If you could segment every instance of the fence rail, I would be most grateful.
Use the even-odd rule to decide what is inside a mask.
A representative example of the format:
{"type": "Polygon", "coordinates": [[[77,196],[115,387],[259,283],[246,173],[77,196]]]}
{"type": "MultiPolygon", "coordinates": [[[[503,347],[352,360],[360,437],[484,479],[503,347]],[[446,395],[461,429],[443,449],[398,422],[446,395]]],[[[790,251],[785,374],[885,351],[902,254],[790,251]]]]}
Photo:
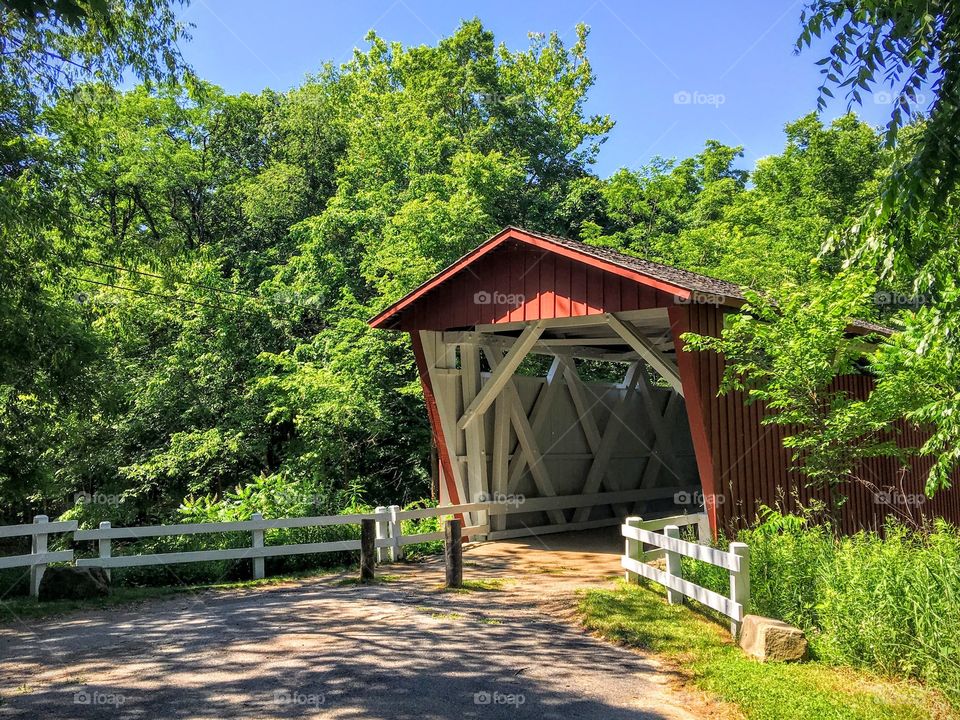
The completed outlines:
{"type": "Polygon", "coordinates": [[[40,582],[48,564],[56,562],[70,562],[75,558],[72,550],[48,552],[48,538],[49,534],[72,532],[77,531],[78,521],[60,521],[50,522],[47,515],[37,515],[32,524],[5,526],[0,526],[0,538],[31,537],[31,554],[0,557],[0,569],[7,569],[19,567],[30,567],[30,594],[35,597],[38,595],[40,582]]]}
{"type": "MultiPolygon", "coordinates": [[[[625,541],[625,553],[621,559],[621,565],[626,571],[626,579],[631,582],[641,576],[667,587],[668,601],[672,604],[682,603],[684,595],[731,618],[731,632],[736,636],[749,605],[749,547],[742,543],[730,543],[730,551],[723,551],[704,544],[686,541],[679,537],[681,525],[696,525],[703,529],[702,517],[697,515],[668,518],[645,522],[639,517],[627,518],[621,529],[625,541]],[[726,596],[683,579],[681,555],[725,569],[729,572],[730,594],[726,596]],[[654,553],[666,559],[666,569],[662,570],[647,563],[654,553]],[[652,553],[643,553],[643,544],[658,548],[652,553]]],[[[706,540],[701,534],[700,541],[706,540]]]]}
{"type": "MultiPolygon", "coordinates": [[[[33,524],[0,526],[0,538],[30,536],[32,540],[31,554],[0,557],[0,569],[30,567],[30,595],[37,597],[40,581],[47,566],[52,563],[74,561],[74,550],[47,552],[47,537],[53,533],[72,533],[74,541],[93,541],[98,543],[98,557],[76,559],[76,566],[102,568],[109,574],[113,568],[136,567],[229,560],[252,560],[254,579],[265,577],[264,558],[272,557],[355,551],[360,551],[360,539],[335,540],[313,543],[265,545],[265,530],[358,525],[365,519],[373,519],[377,525],[376,546],[379,560],[399,560],[406,546],[444,539],[444,531],[404,534],[402,521],[436,517],[440,518],[490,510],[490,503],[473,503],[460,505],[402,511],[399,506],[381,507],[371,513],[293,518],[265,519],[257,513],[248,521],[200,523],[130,527],[114,527],[105,521],[96,529],[79,530],[77,521],[50,522],[46,516],[36,516],[33,524]],[[113,541],[161,537],[234,533],[251,533],[249,547],[130,555],[113,555],[113,541]]],[[[463,535],[486,535],[489,531],[489,523],[464,526],[463,535]]]]}
{"type": "MultiPolygon", "coordinates": [[[[266,545],[265,534],[268,530],[359,525],[365,518],[376,522],[376,551],[379,562],[400,560],[409,545],[444,540],[444,532],[404,533],[403,522],[428,518],[461,517],[463,536],[485,537],[492,540],[601,527],[622,523],[617,517],[522,529],[491,531],[490,517],[557,509],[566,509],[608,504],[612,506],[674,494],[675,487],[528,499],[520,504],[483,501],[450,506],[402,510],[399,506],[379,507],[373,512],[330,516],[266,519],[257,513],[247,521],[175,524],[134,527],[115,527],[105,521],[96,529],[79,530],[76,521],[50,521],[46,516],[37,516],[31,525],[0,526],[0,538],[27,536],[32,538],[30,554],[0,557],[0,569],[30,567],[30,595],[37,596],[44,571],[49,564],[74,561],[78,567],[100,567],[109,574],[113,568],[139,567],[199,562],[251,560],[254,579],[265,577],[264,558],[360,550],[360,540],[356,538],[310,543],[266,545]],[[250,542],[246,547],[128,555],[114,554],[114,541],[179,536],[221,534],[249,532],[250,542]],[[72,533],[74,542],[97,542],[97,557],[75,559],[73,550],[48,552],[48,536],[55,533],[72,533]]],[[[715,558],[708,548],[679,540],[664,547],[662,537],[653,531],[663,528],[667,520],[654,520],[629,529],[628,543],[660,545],[656,553],[684,554],[691,551],[689,546],[700,548],[698,559],[715,558]]],[[[668,519],[677,523],[698,525],[703,539],[706,517],[693,515],[668,519]]],[[[632,563],[628,570],[645,576],[655,569],[647,565],[638,570],[632,564],[644,559],[629,552],[623,561],[632,563]]]]}

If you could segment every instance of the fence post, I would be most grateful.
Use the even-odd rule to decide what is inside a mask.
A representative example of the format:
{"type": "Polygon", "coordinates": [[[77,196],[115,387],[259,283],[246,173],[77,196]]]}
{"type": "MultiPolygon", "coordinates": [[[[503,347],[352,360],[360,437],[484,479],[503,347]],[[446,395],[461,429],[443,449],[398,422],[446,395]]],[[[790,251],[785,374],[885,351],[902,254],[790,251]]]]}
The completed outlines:
{"type": "Polygon", "coordinates": [[[447,588],[461,588],[463,581],[462,536],[462,526],[458,520],[454,519],[445,521],[445,579],[447,588]]]}
{"type": "MultiPolygon", "coordinates": [[[[744,615],[749,613],[750,595],[750,550],[748,545],[740,542],[732,542],[729,547],[729,551],[740,558],[740,572],[730,572],[730,599],[742,605],[744,615]]],[[[732,620],[731,625],[731,632],[734,637],[738,636],[741,624],[740,620],[732,620]]]]}
{"type": "Polygon", "coordinates": [[[712,541],[713,538],[708,516],[704,513],[700,513],[699,516],[697,525],[698,531],[698,543],[700,544],[709,545],[712,541]]]}
{"type": "MultiPolygon", "coordinates": [[[[490,513],[488,509],[483,509],[475,513],[475,517],[478,525],[486,525],[489,533],[490,513]]],[[[487,533],[478,534],[470,540],[472,541],[485,541],[487,538],[487,533]]]]}
{"type": "Polygon", "coordinates": [[[360,582],[372,582],[375,578],[375,566],[376,562],[375,558],[376,552],[375,543],[377,531],[377,523],[374,519],[368,518],[361,519],[361,547],[360,570],[360,582]]]}
{"type": "MultiPolygon", "coordinates": [[[[681,554],[665,549],[666,567],[667,574],[678,578],[682,578],[682,573],[681,554]]],[[[681,592],[668,588],[667,592],[669,604],[681,604],[683,601],[683,595],[681,592]]],[[[669,538],[679,539],[680,535],[679,527],[675,525],[669,525],[664,528],[664,535],[669,538]]]]}
{"type": "Polygon", "coordinates": [[[401,521],[397,518],[400,511],[400,507],[396,505],[391,505],[389,509],[390,516],[389,535],[392,540],[390,551],[390,558],[391,562],[396,562],[402,559],[403,555],[403,550],[400,541],[402,534],[402,526],[401,521]]]}
{"type": "MultiPolygon", "coordinates": [[[[36,598],[39,594],[39,586],[46,568],[46,562],[30,565],[30,595],[36,598]]],[[[38,527],[34,531],[31,542],[31,554],[35,555],[46,554],[48,547],[47,539],[49,535],[45,532],[37,532],[42,529],[38,527]]],[[[38,525],[42,525],[47,523],[49,519],[47,515],[36,515],[33,520],[34,524],[38,525]]]]}
{"type": "MultiPolygon", "coordinates": [[[[261,556],[253,558],[253,575],[254,579],[263,579],[265,576],[265,558],[261,556]]],[[[264,540],[265,534],[263,529],[254,529],[252,532],[252,545],[253,549],[264,548],[265,545],[264,540]]],[[[263,517],[261,513],[253,513],[252,518],[255,521],[262,521],[263,517]]]]}
{"type": "MultiPolygon", "coordinates": [[[[625,540],[625,549],[624,553],[626,557],[642,562],[641,556],[642,554],[642,542],[628,537],[625,540]]],[[[642,518],[635,516],[631,516],[624,519],[624,524],[631,527],[639,528],[642,522],[642,518]]],[[[625,570],[625,582],[638,582],[640,576],[628,570],[625,570]]]]}
{"type": "MultiPolygon", "coordinates": [[[[99,557],[102,559],[109,559],[112,555],[112,546],[110,538],[102,538],[98,540],[98,545],[99,557]]],[[[111,521],[104,521],[99,524],[99,530],[111,530],[111,521]]],[[[104,572],[108,580],[112,580],[112,570],[106,567],[103,567],[104,572]]]]}
{"type": "MultiPolygon", "coordinates": [[[[379,540],[387,538],[389,529],[388,522],[381,520],[380,516],[387,513],[387,508],[383,506],[375,507],[375,512],[378,517],[376,519],[376,539],[379,540]]],[[[375,551],[377,563],[384,563],[386,556],[386,548],[377,546],[375,551]]]]}

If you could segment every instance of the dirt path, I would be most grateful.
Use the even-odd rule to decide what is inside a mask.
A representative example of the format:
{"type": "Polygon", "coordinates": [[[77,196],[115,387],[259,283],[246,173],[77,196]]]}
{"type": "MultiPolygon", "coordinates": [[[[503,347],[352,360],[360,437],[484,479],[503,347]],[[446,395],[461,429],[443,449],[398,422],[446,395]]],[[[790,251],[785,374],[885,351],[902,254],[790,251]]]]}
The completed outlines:
{"type": "Polygon", "coordinates": [[[671,688],[670,675],[652,658],[617,648],[588,635],[568,620],[574,588],[605,583],[619,572],[616,555],[585,550],[588,537],[579,538],[576,551],[566,549],[564,539],[511,543],[490,543],[469,547],[465,559],[466,577],[504,579],[503,591],[456,594],[438,591],[444,570],[438,562],[381,568],[396,577],[375,587],[344,584],[339,576],[244,591],[217,591],[148,602],[139,606],[69,615],[64,618],[0,627],[0,718],[284,718],[288,717],[429,719],[436,718],[693,718],[686,697],[671,688]]]}

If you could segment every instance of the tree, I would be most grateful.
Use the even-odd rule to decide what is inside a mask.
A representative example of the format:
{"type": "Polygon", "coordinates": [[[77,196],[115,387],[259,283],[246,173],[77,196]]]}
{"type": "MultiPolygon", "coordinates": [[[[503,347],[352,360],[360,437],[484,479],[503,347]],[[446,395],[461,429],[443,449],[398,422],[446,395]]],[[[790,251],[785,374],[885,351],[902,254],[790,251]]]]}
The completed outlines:
{"type": "Polygon", "coordinates": [[[908,288],[924,303],[922,309],[904,308],[896,320],[903,331],[882,347],[874,365],[879,375],[878,397],[900,399],[899,413],[913,421],[931,424],[935,432],[922,451],[937,458],[927,484],[928,492],[950,485],[949,472],[960,464],[960,421],[960,381],[956,369],[960,340],[960,291],[956,269],[960,266],[960,234],[958,230],[958,183],[960,179],[960,49],[960,13],[952,2],[905,2],[820,0],[809,3],[802,16],[803,28],[796,47],[802,48],[826,31],[836,33],[828,55],[819,61],[823,68],[820,104],[837,88],[846,90],[850,102],[862,102],[862,94],[886,85],[892,90],[893,106],[886,139],[894,151],[893,169],[872,209],[849,232],[839,234],[831,245],[846,252],[849,265],[878,271],[887,283],[908,288]],[[926,110],[926,117],[907,126],[918,110],[926,110]]]}

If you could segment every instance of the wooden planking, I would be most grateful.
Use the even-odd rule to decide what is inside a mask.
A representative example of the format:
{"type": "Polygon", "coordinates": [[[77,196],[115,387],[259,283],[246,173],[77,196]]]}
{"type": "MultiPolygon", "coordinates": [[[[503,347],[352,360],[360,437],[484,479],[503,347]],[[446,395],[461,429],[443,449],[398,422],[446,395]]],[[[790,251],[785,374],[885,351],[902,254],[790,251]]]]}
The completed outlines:
{"type": "Polygon", "coordinates": [[[482,511],[488,509],[488,504],[484,502],[477,502],[450,506],[445,506],[422,508],[411,510],[402,510],[397,513],[397,520],[403,520],[420,519],[430,517],[444,517],[452,515],[457,515],[482,511]]]}
{"type": "Polygon", "coordinates": [[[621,518],[607,518],[605,519],[540,526],[525,526],[518,528],[487,533],[490,540],[499,540],[543,535],[608,527],[620,524],[621,518]]]}
{"type": "Polygon", "coordinates": [[[515,505],[505,506],[503,510],[491,509],[490,513],[518,514],[553,509],[587,508],[597,506],[642,500],[662,499],[672,497],[677,493],[683,491],[689,492],[690,488],[682,486],[674,487],[644,488],[588,494],[526,498],[521,502],[515,505]]]}
{"type": "MultiPolygon", "coordinates": [[[[776,425],[764,426],[762,421],[768,411],[761,402],[747,407],[740,392],[717,396],[724,369],[723,358],[714,353],[680,352],[677,357],[684,386],[696,386],[697,396],[687,398],[689,419],[704,493],[709,494],[712,488],[724,497],[711,514],[712,527],[730,531],[742,527],[753,519],[759,504],[775,506],[783,502],[788,510],[796,510],[795,493],[804,505],[814,498],[826,500],[825,492],[807,489],[803,475],[793,468],[790,451],[783,447],[783,438],[793,430],[776,425]]],[[[878,527],[887,511],[875,502],[872,491],[861,482],[843,488],[849,499],[841,513],[841,530],[846,533],[878,527]]],[[[686,331],[717,336],[722,329],[724,309],[712,306],[682,305],[670,310],[675,337],[686,331]]],[[[960,475],[958,471],[952,488],[921,505],[924,517],[938,516],[960,524],[960,475]]],[[[897,463],[889,458],[871,458],[860,462],[857,472],[865,481],[889,487],[900,484],[897,463]]],[[[902,488],[906,494],[920,495],[931,463],[930,458],[912,458],[902,488]]],[[[873,388],[873,378],[861,375],[837,378],[832,388],[845,391],[858,398],[866,398],[873,388]]],[[[893,429],[903,447],[917,447],[928,437],[923,431],[900,421],[893,429]]]]}

